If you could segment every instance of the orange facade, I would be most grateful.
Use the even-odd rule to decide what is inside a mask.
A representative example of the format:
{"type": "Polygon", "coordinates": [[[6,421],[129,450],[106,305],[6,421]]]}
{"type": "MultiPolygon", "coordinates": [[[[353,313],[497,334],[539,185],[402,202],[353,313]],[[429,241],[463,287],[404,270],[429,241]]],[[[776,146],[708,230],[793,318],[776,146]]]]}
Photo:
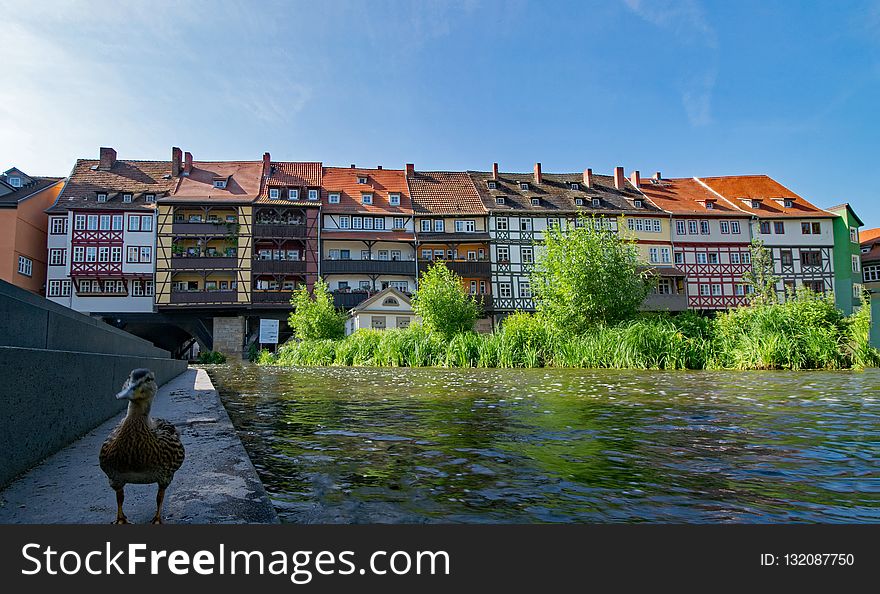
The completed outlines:
{"type": "Polygon", "coordinates": [[[47,232],[48,218],[45,212],[55,201],[63,185],[61,180],[53,185],[19,202],[13,207],[0,208],[0,279],[11,283],[40,295],[45,293],[48,254],[47,249],[47,232]],[[30,261],[30,275],[19,272],[20,255],[30,261]]]}

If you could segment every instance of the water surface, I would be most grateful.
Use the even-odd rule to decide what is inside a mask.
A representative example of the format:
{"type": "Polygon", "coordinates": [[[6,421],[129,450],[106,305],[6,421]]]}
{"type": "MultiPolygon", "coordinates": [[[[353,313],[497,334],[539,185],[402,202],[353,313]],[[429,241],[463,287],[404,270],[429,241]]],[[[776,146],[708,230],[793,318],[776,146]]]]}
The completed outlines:
{"type": "Polygon", "coordinates": [[[283,521],[304,523],[543,522],[880,522],[880,372],[681,372],[531,369],[526,370],[216,367],[208,370],[283,521]]]}

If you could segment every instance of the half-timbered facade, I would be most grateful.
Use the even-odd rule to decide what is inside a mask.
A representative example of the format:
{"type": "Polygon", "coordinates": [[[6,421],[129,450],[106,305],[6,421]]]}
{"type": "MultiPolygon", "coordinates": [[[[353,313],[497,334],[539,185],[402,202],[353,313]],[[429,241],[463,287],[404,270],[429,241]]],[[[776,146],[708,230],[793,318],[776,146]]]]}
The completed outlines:
{"type": "Polygon", "coordinates": [[[252,277],[253,283],[251,299],[254,307],[288,309],[293,291],[302,286],[312,288],[318,276],[320,251],[318,246],[321,204],[322,164],[318,162],[271,162],[266,152],[264,169],[268,172],[261,193],[254,203],[252,277]]]}
{"type": "Polygon", "coordinates": [[[412,208],[404,170],[324,167],[322,177],[322,194],[320,244],[321,255],[320,274],[328,282],[337,307],[350,309],[371,295],[390,286],[406,294],[412,294],[416,288],[417,268],[412,208]]]}
{"type": "MultiPolygon", "coordinates": [[[[658,206],[670,214],[669,223],[672,229],[673,264],[685,273],[686,290],[689,309],[704,311],[726,309],[746,304],[750,287],[743,280],[743,274],[750,269],[750,216],[727,201],[722,199],[691,178],[665,179],[657,172],[651,179],[641,181],[641,190],[658,206]]],[[[667,290],[661,284],[657,290],[667,290]]]]}
{"type": "Polygon", "coordinates": [[[49,299],[81,312],[94,313],[148,313],[154,310],[154,271],[156,252],[156,203],[174,187],[170,161],[117,160],[115,150],[105,147],[100,149],[100,160],[79,159],[54,205],[47,210],[49,217],[47,295],[49,299]]]}
{"type": "Polygon", "coordinates": [[[250,306],[252,281],[251,274],[253,231],[253,202],[260,193],[263,177],[263,161],[232,161],[210,162],[194,161],[188,151],[174,189],[168,197],[159,200],[156,278],[156,302],[159,309],[178,308],[250,306]]]}
{"type": "Polygon", "coordinates": [[[419,273],[424,273],[435,261],[442,260],[446,266],[461,277],[464,288],[479,301],[487,318],[481,329],[491,329],[492,293],[490,253],[490,237],[488,231],[488,213],[468,174],[461,172],[417,172],[412,165],[407,165],[407,181],[410,192],[414,211],[419,273]]]}
{"type": "Polygon", "coordinates": [[[751,237],[761,239],[773,255],[775,274],[781,278],[776,288],[780,298],[784,299],[786,295],[799,287],[806,287],[821,294],[834,292],[834,242],[833,223],[834,215],[815,206],[766,175],[742,176],[708,177],[694,178],[706,188],[735,207],[751,216],[751,237]]]}

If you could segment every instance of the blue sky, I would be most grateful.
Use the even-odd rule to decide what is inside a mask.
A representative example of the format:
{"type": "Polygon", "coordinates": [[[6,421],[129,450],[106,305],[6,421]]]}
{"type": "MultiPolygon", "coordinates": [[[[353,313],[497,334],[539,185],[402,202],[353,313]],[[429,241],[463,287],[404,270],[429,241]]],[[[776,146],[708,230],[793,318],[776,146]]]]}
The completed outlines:
{"type": "Polygon", "coordinates": [[[610,0],[602,2],[453,1],[201,2],[35,2],[0,0],[0,64],[0,168],[16,165],[33,174],[67,175],[76,157],[97,157],[98,146],[114,146],[122,158],[168,158],[172,144],[191,151],[197,159],[257,159],[268,149],[277,160],[320,160],[328,164],[397,167],[413,161],[418,169],[487,169],[497,160],[506,171],[528,171],[540,160],[545,171],[611,171],[615,165],[673,176],[767,173],[821,207],[850,201],[869,226],[880,226],[880,201],[874,180],[880,145],[880,0],[821,2],[610,0]]]}

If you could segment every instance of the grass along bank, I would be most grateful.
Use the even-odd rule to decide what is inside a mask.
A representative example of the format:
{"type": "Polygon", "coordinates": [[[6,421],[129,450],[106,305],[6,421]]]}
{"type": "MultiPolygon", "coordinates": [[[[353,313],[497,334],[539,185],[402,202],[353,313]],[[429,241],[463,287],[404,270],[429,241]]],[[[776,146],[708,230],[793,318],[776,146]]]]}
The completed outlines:
{"type": "Polygon", "coordinates": [[[450,337],[417,324],[401,330],[361,330],[343,339],[292,341],[282,346],[276,354],[261,352],[257,363],[288,366],[379,366],[500,367],[546,367],[644,369],[848,369],[879,365],[878,352],[867,344],[871,308],[864,307],[848,318],[834,307],[833,299],[803,291],[783,303],[758,304],[721,313],[711,320],[690,312],[677,315],[647,314],[612,325],[594,324],[577,333],[560,332],[538,314],[518,313],[507,318],[493,334],[461,332],[450,337]]]}

